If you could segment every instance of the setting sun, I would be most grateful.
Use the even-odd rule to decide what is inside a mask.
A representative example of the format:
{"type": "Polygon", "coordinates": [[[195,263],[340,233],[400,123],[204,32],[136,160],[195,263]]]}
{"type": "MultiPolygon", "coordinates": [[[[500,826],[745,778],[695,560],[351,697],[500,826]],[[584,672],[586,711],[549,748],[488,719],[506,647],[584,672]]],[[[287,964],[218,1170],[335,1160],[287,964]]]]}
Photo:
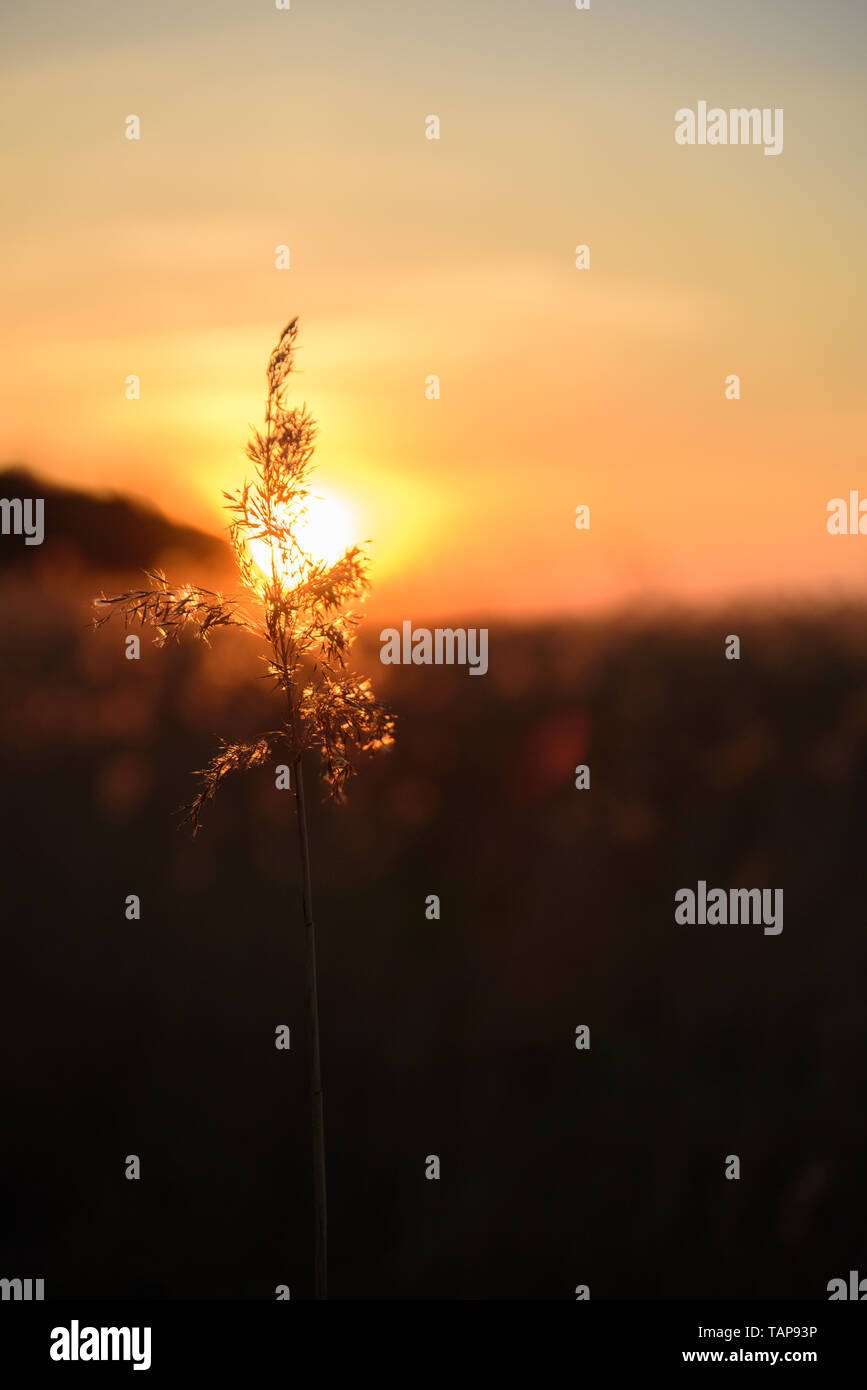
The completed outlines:
{"type": "MultiPolygon", "coordinates": [[[[292,517],[288,512],[278,518],[280,522],[290,528],[300,548],[316,562],[335,563],[353,542],[353,517],[347,505],[341,500],[330,494],[318,493],[308,497],[304,513],[292,527],[292,517]]],[[[267,540],[251,540],[247,544],[257,566],[265,577],[270,576],[272,565],[272,547],[267,540]]],[[[278,569],[284,568],[278,562],[278,569]]]]}

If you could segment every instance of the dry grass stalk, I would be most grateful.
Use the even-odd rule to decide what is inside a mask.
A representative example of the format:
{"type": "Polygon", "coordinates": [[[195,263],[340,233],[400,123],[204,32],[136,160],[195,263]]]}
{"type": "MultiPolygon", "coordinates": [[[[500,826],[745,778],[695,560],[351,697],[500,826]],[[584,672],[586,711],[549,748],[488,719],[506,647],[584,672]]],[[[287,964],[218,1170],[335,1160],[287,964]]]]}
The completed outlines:
{"type": "Polygon", "coordinates": [[[247,744],[224,743],[200,774],[199,791],[182,813],[197,834],[202,812],[229,773],[265,764],[280,744],[288,750],[296,798],[306,944],[313,1122],[315,1235],[314,1258],[315,1297],[327,1298],[324,1122],[319,1040],[318,998],[309,847],[302,760],[307,752],[319,753],[322,777],[331,794],[340,799],[361,753],[379,750],[393,742],[393,719],[375,697],[369,680],[347,670],[347,660],[360,616],[346,605],[362,598],[368,586],[367,557],[362,547],[353,546],[333,565],[314,559],[299,543],[299,527],[306,513],[316,428],[305,407],[290,409],[286,403],[286,385],[293,366],[297,332],[297,318],[286,326],[268,362],[265,432],[254,431],[246,450],[254,475],[237,492],[224,494],[231,519],[229,535],[245,594],[245,605],[196,585],[173,586],[161,572],[145,572],[153,587],[96,599],[96,627],[120,613],[126,626],[152,626],[159,647],[188,633],[206,642],[217,627],[238,627],[259,637],[266,644],[265,669],[286,701],[286,715],[280,727],[247,744]],[[268,565],[259,568],[250,543],[270,556],[268,565]]]}

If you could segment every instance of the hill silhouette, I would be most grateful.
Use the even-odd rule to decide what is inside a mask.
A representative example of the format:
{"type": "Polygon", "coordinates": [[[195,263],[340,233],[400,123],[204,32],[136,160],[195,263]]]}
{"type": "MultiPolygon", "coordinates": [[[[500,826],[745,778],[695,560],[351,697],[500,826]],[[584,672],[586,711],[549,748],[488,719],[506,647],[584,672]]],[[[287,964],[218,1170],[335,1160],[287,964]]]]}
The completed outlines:
{"type": "Polygon", "coordinates": [[[224,564],[229,550],[220,538],[197,528],[176,523],[152,507],[111,492],[96,493],[58,485],[21,466],[12,466],[0,471],[0,498],[42,498],[45,504],[45,536],[41,547],[25,546],[20,536],[0,534],[0,569],[7,571],[23,564],[30,565],[63,559],[97,571],[146,568],[155,565],[161,555],[170,550],[187,552],[191,558],[211,564],[224,564]]]}

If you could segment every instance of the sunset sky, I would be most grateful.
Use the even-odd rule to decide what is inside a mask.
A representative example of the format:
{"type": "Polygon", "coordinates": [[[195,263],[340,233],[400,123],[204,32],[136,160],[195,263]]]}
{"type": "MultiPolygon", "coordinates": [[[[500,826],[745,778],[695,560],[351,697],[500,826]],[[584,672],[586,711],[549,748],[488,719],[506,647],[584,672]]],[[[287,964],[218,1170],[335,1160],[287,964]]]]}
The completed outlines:
{"type": "Polygon", "coordinates": [[[867,537],[829,537],[826,502],[867,486],[865,459],[865,204],[867,7],[859,0],[663,0],[593,0],[585,13],[568,0],[294,0],[288,13],[263,0],[84,1],[5,8],[0,21],[5,214],[0,227],[0,464],[22,463],[64,482],[134,493],[182,520],[218,530],[221,492],[242,480],[248,425],[261,422],[266,357],[288,317],[301,315],[298,391],[320,423],[317,481],[351,513],[359,538],[372,536],[378,599],[416,614],[541,614],[652,600],[865,592],[867,537]],[[756,147],[682,148],[673,141],[676,109],[709,105],[784,108],[784,153],[771,159],[756,147]],[[591,532],[574,530],[576,504],[591,506],[591,532]],[[726,374],[741,375],[742,400],[725,400],[726,374]],[[125,401],[124,379],[141,375],[142,400],[125,401]],[[127,114],[141,117],[141,141],[123,138],[127,114]],[[575,270],[576,244],[590,244],[591,270],[575,270]],[[442,399],[425,400],[425,377],[440,375],[442,399]],[[291,270],[275,270],[275,247],[291,246],[291,270]],[[425,139],[426,115],[440,116],[441,140],[425,139]]]}

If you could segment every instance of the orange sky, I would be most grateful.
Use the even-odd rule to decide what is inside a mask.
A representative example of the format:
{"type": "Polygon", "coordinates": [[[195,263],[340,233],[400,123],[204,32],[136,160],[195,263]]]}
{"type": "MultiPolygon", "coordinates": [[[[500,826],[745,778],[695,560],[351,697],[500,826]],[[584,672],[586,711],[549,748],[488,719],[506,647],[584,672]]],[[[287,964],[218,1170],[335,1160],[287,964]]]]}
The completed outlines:
{"type": "Polygon", "coordinates": [[[564,3],[303,3],[285,13],[233,3],[125,7],[85,0],[45,26],[37,14],[2,19],[5,216],[0,269],[5,330],[0,351],[0,462],[22,462],[63,480],[135,493],[196,524],[219,528],[220,491],[241,481],[247,425],[261,421],[264,362],[286,319],[301,314],[298,391],[320,422],[319,483],[351,508],[361,537],[373,537],[378,596],[414,617],[427,611],[544,613],[650,599],[705,600],[741,591],[778,595],[864,591],[866,538],[827,535],[826,502],[867,484],[862,458],[865,358],[863,12],[848,2],[597,4],[584,14],[564,3]],[[698,103],[785,108],[785,149],[775,160],[752,148],[680,148],[673,139],[675,109],[698,103]],[[575,532],[576,504],[590,504],[591,532],[575,532]],[[142,400],[123,399],[127,374],[141,375],[142,400]],[[591,270],[574,269],[576,243],[591,245],[591,270]],[[742,400],[724,399],[725,376],[741,375],[742,400]],[[141,116],[141,141],[123,139],[127,114],[141,116]],[[427,374],[441,376],[442,400],[425,400],[427,374]],[[273,268],[278,243],[291,246],[291,270],[273,268]],[[427,114],[440,115],[442,139],[423,138],[427,114]]]}

